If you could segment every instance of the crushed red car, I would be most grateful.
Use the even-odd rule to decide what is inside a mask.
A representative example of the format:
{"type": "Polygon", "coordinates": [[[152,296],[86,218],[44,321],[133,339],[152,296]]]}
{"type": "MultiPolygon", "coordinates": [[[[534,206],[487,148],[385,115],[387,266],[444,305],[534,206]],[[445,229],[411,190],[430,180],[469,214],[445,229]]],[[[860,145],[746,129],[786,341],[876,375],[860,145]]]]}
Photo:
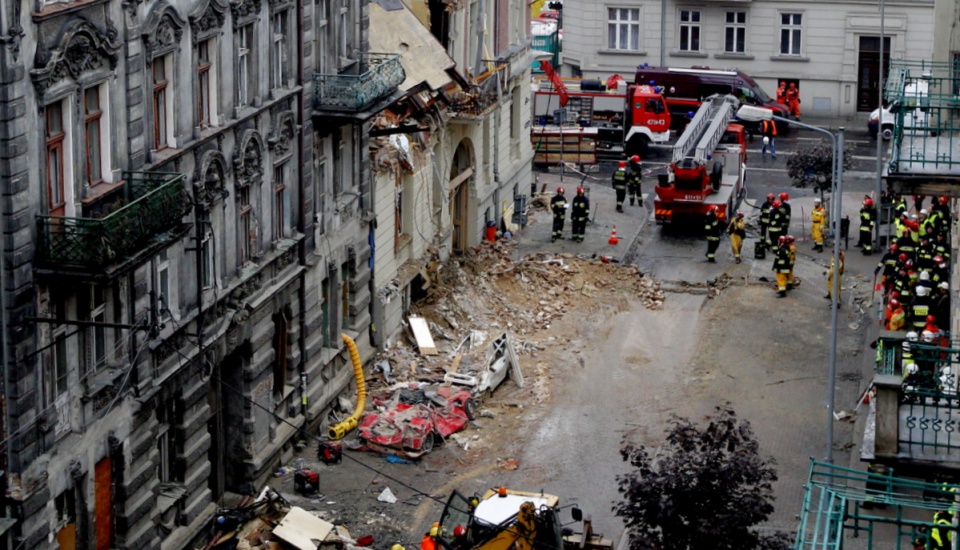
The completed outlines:
{"type": "Polygon", "coordinates": [[[456,387],[439,386],[423,390],[414,388],[400,390],[386,400],[380,397],[373,396],[374,412],[365,413],[359,427],[359,435],[363,449],[410,458],[418,458],[432,450],[438,436],[443,439],[463,429],[474,417],[477,405],[470,392],[456,387]]]}

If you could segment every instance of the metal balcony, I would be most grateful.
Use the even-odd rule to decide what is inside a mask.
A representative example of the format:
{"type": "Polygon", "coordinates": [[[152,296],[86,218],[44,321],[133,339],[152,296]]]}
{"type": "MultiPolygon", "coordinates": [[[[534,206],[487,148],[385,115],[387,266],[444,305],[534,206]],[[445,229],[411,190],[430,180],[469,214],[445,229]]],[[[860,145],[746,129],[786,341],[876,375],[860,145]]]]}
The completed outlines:
{"type": "Polygon", "coordinates": [[[157,237],[182,226],[182,220],[191,203],[184,187],[185,175],[177,173],[141,172],[123,172],[125,183],[115,192],[104,197],[85,209],[84,217],[36,216],[40,241],[37,263],[39,267],[58,271],[104,272],[114,265],[129,262],[157,242],[157,237]]]}
{"type": "Polygon", "coordinates": [[[891,60],[889,76],[885,85],[884,96],[894,120],[894,135],[891,141],[890,156],[884,175],[894,190],[903,193],[919,192],[923,194],[947,194],[944,189],[919,189],[915,186],[929,186],[933,183],[960,184],[960,64],[953,62],[891,60]]]}
{"type": "Polygon", "coordinates": [[[874,419],[876,448],[874,453],[878,459],[896,460],[903,468],[908,465],[935,464],[943,468],[960,470],[960,395],[957,376],[960,360],[960,349],[955,342],[943,342],[941,346],[918,343],[910,344],[913,356],[912,362],[919,368],[914,374],[903,373],[903,337],[881,336],[878,340],[875,386],[877,390],[874,419]]]}
{"type": "Polygon", "coordinates": [[[379,100],[389,97],[407,77],[400,61],[400,54],[386,53],[362,53],[359,60],[347,66],[339,74],[314,74],[314,107],[319,111],[338,111],[359,112],[365,110],[379,100]]]}

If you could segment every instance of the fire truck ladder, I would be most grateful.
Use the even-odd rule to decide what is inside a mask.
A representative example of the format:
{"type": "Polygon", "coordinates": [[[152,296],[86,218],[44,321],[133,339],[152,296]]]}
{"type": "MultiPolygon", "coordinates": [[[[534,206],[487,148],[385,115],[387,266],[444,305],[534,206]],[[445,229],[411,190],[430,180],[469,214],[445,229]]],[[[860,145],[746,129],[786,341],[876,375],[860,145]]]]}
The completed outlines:
{"type": "Polygon", "coordinates": [[[675,145],[672,160],[673,164],[685,167],[692,167],[706,164],[708,155],[712,153],[720,142],[728,124],[732,119],[739,102],[733,95],[714,95],[705,100],[675,145]]]}

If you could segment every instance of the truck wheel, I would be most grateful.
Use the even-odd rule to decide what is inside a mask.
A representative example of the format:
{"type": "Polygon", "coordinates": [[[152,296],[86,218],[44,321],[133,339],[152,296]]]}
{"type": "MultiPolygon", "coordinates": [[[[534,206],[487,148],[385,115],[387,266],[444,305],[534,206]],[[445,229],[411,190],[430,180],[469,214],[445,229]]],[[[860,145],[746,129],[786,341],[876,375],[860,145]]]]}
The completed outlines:
{"type": "Polygon", "coordinates": [[[642,159],[645,157],[649,149],[649,140],[644,136],[639,136],[639,135],[631,138],[627,146],[627,156],[639,155],[642,159]]]}
{"type": "Polygon", "coordinates": [[[713,165],[711,171],[710,179],[713,189],[715,192],[720,190],[722,182],[723,168],[719,161],[715,161],[713,165]]]}

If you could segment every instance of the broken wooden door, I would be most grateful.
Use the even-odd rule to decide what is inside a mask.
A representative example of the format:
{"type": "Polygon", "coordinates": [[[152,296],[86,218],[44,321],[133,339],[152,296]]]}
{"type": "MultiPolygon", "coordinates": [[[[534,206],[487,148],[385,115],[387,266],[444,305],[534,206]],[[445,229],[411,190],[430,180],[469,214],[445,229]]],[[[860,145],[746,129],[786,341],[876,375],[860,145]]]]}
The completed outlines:
{"type": "Polygon", "coordinates": [[[96,546],[96,550],[109,550],[113,543],[112,491],[112,482],[111,461],[110,457],[106,457],[97,463],[95,469],[95,515],[94,522],[96,546]]]}

